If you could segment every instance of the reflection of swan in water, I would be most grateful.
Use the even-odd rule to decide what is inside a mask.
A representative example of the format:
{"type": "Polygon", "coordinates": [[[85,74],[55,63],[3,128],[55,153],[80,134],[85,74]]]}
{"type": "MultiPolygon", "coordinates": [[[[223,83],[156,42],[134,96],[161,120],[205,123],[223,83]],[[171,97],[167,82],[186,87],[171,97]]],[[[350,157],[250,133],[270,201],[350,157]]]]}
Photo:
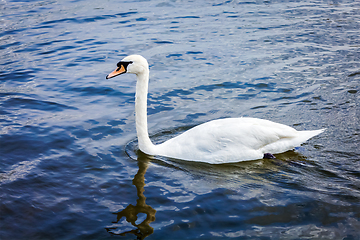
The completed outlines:
{"type": "MultiPolygon", "coordinates": [[[[306,171],[313,168],[316,163],[302,153],[304,149],[299,148],[298,151],[290,151],[276,155],[276,159],[266,159],[217,165],[180,160],[156,156],[156,158],[151,158],[151,163],[158,169],[151,174],[158,175],[165,179],[175,182],[187,192],[178,197],[182,199],[186,198],[191,199],[194,195],[201,195],[213,192],[220,188],[224,188],[235,191],[245,199],[253,198],[257,194],[263,195],[267,193],[256,191],[252,188],[246,186],[259,186],[255,188],[274,188],[273,183],[281,182],[281,178],[272,179],[273,176],[277,177],[280,172],[282,177],[288,176],[287,172],[298,172],[306,175],[306,171]],[[270,177],[273,182],[269,181],[270,177]]],[[[126,145],[126,153],[131,159],[136,160],[141,153],[139,150],[137,138],[126,145]]],[[[168,139],[181,132],[187,129],[178,129],[160,132],[152,137],[155,143],[160,142],[164,139],[168,139]]],[[[163,184],[167,184],[165,180],[163,184]]]]}
{"type": "Polygon", "coordinates": [[[152,234],[154,230],[149,224],[155,220],[155,216],[156,210],[150,206],[146,204],[146,198],[143,193],[145,184],[145,174],[147,170],[148,166],[148,162],[147,157],[140,153],[138,159],[138,163],[139,169],[133,180],[133,184],[136,186],[138,199],[136,205],[129,204],[126,208],[119,212],[114,214],[118,215],[115,223],[118,223],[122,217],[125,217],[127,222],[131,223],[136,229],[119,233],[114,233],[113,230],[116,229],[110,227],[105,229],[111,234],[124,236],[129,233],[136,235],[138,239],[143,239],[152,234]],[[140,224],[136,224],[136,222],[140,213],[146,214],[146,219],[142,222],[140,224]]]}

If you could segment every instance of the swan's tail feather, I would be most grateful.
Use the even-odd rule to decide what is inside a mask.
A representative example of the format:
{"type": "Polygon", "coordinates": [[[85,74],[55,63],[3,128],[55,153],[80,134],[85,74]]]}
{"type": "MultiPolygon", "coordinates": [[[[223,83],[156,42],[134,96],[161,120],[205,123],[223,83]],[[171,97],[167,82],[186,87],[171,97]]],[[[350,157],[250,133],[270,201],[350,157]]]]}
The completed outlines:
{"type": "Polygon", "coordinates": [[[305,142],[309,139],[321,133],[327,129],[320,129],[318,130],[300,131],[296,132],[298,133],[296,137],[292,138],[293,139],[285,138],[281,139],[272,144],[270,144],[262,148],[262,152],[265,153],[270,152],[273,154],[281,153],[299,146],[305,142]]]}
{"type": "Polygon", "coordinates": [[[301,135],[301,138],[305,140],[302,141],[304,142],[309,139],[317,135],[318,135],[326,130],[326,128],[322,129],[316,130],[300,131],[301,135]]]}

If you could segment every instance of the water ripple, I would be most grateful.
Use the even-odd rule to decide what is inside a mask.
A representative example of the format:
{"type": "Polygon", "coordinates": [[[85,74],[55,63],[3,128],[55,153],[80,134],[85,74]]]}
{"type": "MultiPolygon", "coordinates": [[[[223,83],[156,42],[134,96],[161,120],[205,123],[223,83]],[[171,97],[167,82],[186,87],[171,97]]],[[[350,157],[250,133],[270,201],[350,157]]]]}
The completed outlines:
{"type": "Polygon", "coordinates": [[[0,155],[1,239],[49,239],[53,238],[108,239],[119,237],[125,239],[196,239],[250,238],[255,239],[358,239],[360,187],[358,106],[360,42],[358,36],[360,13],[359,2],[346,0],[332,1],[161,1],[44,1],[1,1],[0,6],[0,155]],[[138,150],[134,118],[135,77],[126,74],[105,82],[105,77],[124,56],[135,53],[144,55],[150,63],[148,122],[151,139],[156,143],[160,143],[204,122],[217,118],[249,116],[267,119],[286,124],[299,130],[327,128],[325,132],[292,151],[277,155],[277,159],[218,165],[212,165],[144,155],[138,150]]]}

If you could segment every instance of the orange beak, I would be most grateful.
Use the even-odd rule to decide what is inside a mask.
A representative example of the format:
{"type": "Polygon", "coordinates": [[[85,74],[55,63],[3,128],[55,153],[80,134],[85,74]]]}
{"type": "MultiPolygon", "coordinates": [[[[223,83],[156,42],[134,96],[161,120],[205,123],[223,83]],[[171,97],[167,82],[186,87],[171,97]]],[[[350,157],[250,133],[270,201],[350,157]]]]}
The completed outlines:
{"type": "Polygon", "coordinates": [[[117,76],[121,74],[126,73],[126,70],[124,66],[122,65],[116,69],[105,77],[107,78],[105,79],[109,79],[113,77],[117,76]]]}

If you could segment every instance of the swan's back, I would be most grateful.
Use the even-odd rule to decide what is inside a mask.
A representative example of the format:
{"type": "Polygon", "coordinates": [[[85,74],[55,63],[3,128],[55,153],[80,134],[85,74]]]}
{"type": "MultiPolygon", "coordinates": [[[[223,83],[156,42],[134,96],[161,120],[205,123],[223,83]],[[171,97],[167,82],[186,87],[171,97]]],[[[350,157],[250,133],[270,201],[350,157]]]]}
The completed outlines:
{"type": "Polygon", "coordinates": [[[249,160],[261,159],[265,153],[280,153],[294,148],[304,142],[311,137],[320,133],[324,130],[310,131],[298,131],[288,126],[266,120],[253,118],[229,118],[215,120],[199,125],[191,129],[176,137],[156,146],[158,155],[187,160],[211,163],[220,163],[237,162],[249,160]]]}

